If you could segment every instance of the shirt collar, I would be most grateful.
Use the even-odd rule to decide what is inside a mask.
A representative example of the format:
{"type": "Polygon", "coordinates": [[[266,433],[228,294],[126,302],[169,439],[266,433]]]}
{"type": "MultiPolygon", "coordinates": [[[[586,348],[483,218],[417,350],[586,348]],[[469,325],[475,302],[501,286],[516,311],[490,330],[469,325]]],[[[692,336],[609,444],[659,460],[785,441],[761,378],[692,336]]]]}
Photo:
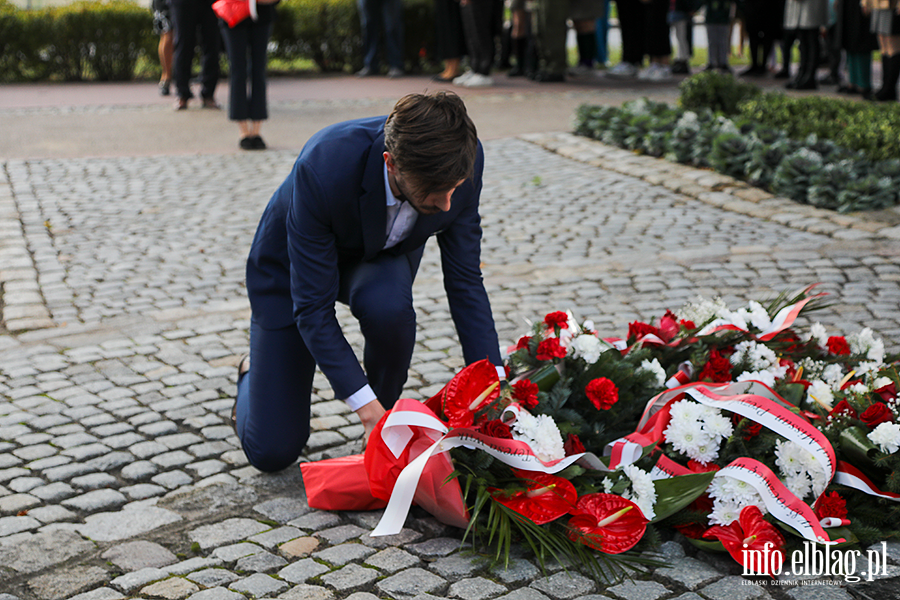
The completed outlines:
{"type": "Polygon", "coordinates": [[[389,180],[388,171],[386,163],[384,165],[384,181],[386,201],[386,206],[394,206],[401,203],[392,192],[389,180]]]}

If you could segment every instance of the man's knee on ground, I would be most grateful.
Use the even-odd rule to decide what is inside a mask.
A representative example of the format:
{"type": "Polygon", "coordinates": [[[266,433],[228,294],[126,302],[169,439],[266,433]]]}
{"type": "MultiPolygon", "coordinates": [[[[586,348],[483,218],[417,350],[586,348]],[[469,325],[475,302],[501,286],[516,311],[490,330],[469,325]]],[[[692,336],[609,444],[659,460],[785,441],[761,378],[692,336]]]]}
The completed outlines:
{"type": "Polygon", "coordinates": [[[255,447],[251,444],[244,444],[244,452],[252,466],[264,472],[277,472],[289,467],[296,462],[306,444],[308,435],[301,440],[288,444],[270,444],[264,447],[255,447]]]}

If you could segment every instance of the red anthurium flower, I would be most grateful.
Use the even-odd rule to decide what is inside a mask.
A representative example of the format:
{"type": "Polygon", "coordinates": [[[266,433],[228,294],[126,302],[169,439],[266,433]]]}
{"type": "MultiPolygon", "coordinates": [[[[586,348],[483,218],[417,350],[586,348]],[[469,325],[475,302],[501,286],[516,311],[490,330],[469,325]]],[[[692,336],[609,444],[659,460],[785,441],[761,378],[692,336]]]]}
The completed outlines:
{"type": "Polygon", "coordinates": [[[512,398],[518,402],[524,407],[529,410],[538,405],[538,394],[539,390],[538,386],[526,378],[517,382],[512,385],[512,398]]]}
{"type": "Polygon", "coordinates": [[[505,495],[501,490],[492,491],[492,495],[495,501],[526,517],[535,523],[541,525],[551,522],[568,513],[574,508],[577,497],[577,493],[572,483],[561,477],[549,474],[527,471],[518,471],[517,473],[526,483],[528,490],[509,495],[505,495]]]}
{"type": "Polygon", "coordinates": [[[893,422],[894,418],[891,409],[885,404],[881,402],[875,402],[861,414],[859,418],[870,428],[876,428],[880,423],[893,422]]]}
{"type": "Polygon", "coordinates": [[[842,400],[829,412],[828,416],[833,418],[839,416],[849,417],[854,419],[858,418],[858,413],[852,406],[848,404],[846,400],[842,400]]]}
{"type": "Polygon", "coordinates": [[[616,554],[629,550],[640,540],[646,530],[647,520],[637,506],[631,501],[614,494],[594,493],[580,497],[569,521],[569,537],[573,540],[605,553],[616,554]]]}
{"type": "Polygon", "coordinates": [[[843,336],[832,336],[828,338],[826,345],[829,353],[835,355],[849,355],[851,352],[849,345],[843,336]]]}
{"type": "Polygon", "coordinates": [[[738,519],[726,526],[716,525],[709,528],[703,537],[709,539],[718,539],[734,559],[745,568],[745,573],[751,572],[758,574],[771,575],[780,569],[784,562],[784,538],[773,525],[766,521],[758,507],[751,505],[743,508],[738,519]]]}
{"type": "Polygon", "coordinates": [[[550,313],[545,316],[544,322],[547,327],[555,329],[557,327],[560,329],[568,329],[568,315],[562,311],[556,311],[550,313]]]}
{"type": "Polygon", "coordinates": [[[606,378],[602,377],[590,381],[586,387],[585,392],[588,398],[598,410],[609,410],[618,400],[618,389],[612,381],[606,378]]]}
{"type": "Polygon", "coordinates": [[[674,338],[677,334],[679,330],[679,326],[677,316],[669,310],[667,310],[664,316],[660,320],[658,329],[660,338],[667,342],[674,338]]]}
{"type": "Polygon", "coordinates": [[[434,401],[439,400],[440,407],[451,428],[468,427],[474,423],[474,413],[488,405],[499,397],[500,392],[498,375],[495,366],[487,360],[481,360],[465,367],[434,397],[425,403],[434,409],[434,401]]]}
{"type": "Polygon", "coordinates": [[[846,506],[846,501],[836,492],[830,492],[819,497],[815,503],[814,508],[815,515],[820,519],[831,517],[841,519],[845,519],[848,514],[846,506]]]}
{"type": "Polygon", "coordinates": [[[536,355],[536,359],[544,361],[551,360],[555,358],[564,358],[568,352],[560,344],[559,339],[555,338],[549,338],[540,342],[537,348],[536,355]]]}
{"type": "Polygon", "coordinates": [[[659,330],[655,327],[649,324],[635,321],[629,324],[627,337],[629,341],[639,339],[648,334],[659,335],[659,330]]]}
{"type": "Polygon", "coordinates": [[[698,381],[722,382],[728,382],[732,380],[731,369],[731,364],[729,359],[721,354],[717,349],[711,349],[707,364],[703,368],[698,376],[698,381]]]}

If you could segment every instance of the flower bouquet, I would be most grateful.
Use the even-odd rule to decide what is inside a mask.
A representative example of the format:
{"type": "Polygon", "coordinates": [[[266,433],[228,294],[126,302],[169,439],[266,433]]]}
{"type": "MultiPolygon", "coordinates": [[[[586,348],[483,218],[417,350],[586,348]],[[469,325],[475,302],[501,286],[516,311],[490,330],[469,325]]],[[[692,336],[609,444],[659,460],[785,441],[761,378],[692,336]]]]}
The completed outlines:
{"type": "Polygon", "coordinates": [[[541,562],[553,556],[606,576],[609,561],[631,567],[642,558],[632,550],[651,548],[665,531],[677,531],[705,550],[727,550],[749,573],[776,574],[787,548],[795,544],[866,544],[900,535],[900,399],[896,358],[885,358],[884,346],[869,329],[849,337],[827,336],[821,324],[800,332],[796,321],[823,301],[810,289],[731,311],[719,300],[696,300],[675,313],[668,310],[655,325],[632,322],[626,338],[601,338],[589,321],[579,325],[571,314],[557,311],[547,315],[508,352],[507,384],[500,385],[494,367],[485,361],[468,366],[426,403],[402,399],[373,433],[363,462],[372,497],[388,503],[374,536],[399,532],[412,502],[496,548],[496,558],[507,558],[511,544],[518,539],[530,547],[541,562]]]}

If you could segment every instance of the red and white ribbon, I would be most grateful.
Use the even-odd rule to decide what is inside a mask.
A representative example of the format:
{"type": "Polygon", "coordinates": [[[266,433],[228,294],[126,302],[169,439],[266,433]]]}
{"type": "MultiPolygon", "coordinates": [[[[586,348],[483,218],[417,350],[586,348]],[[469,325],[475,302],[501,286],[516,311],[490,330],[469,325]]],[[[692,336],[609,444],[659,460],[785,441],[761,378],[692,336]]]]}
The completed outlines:
{"type": "Polygon", "coordinates": [[[875,496],[896,502],[900,502],[900,494],[890,492],[882,491],[857,468],[843,461],[840,461],[833,482],[839,484],[861,491],[869,495],[875,496]]]}

